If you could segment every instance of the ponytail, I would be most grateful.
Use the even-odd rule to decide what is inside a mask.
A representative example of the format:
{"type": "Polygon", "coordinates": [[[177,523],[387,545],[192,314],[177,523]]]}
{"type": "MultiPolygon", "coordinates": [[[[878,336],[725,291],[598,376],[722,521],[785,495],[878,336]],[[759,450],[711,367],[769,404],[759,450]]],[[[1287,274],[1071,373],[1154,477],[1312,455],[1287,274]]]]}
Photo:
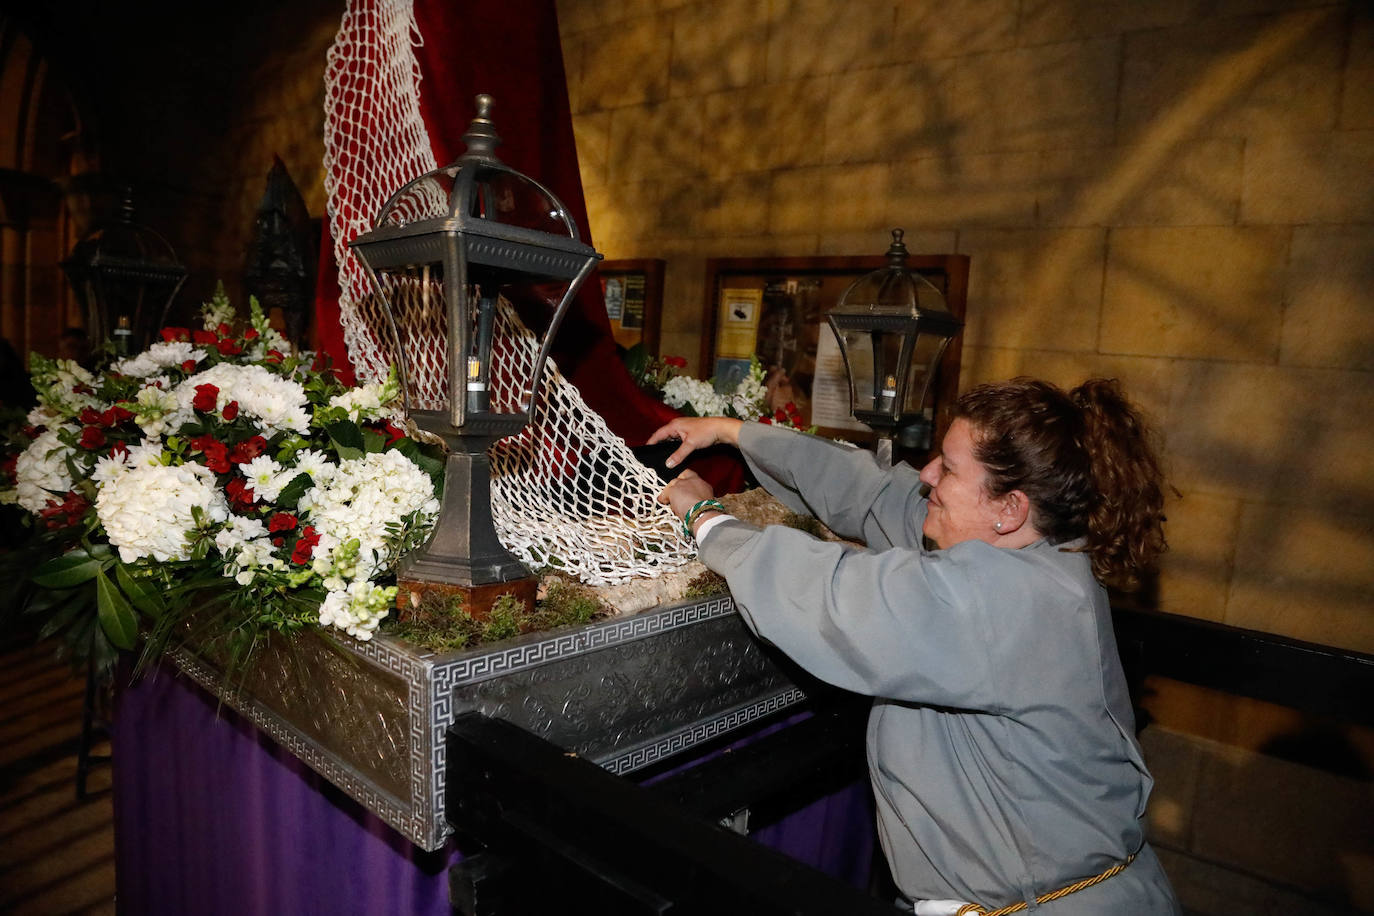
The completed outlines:
{"type": "Polygon", "coordinates": [[[1082,538],[1083,544],[1072,549],[1089,553],[1095,577],[1102,583],[1128,589],[1138,587],[1141,574],[1151,568],[1166,546],[1163,531],[1163,477],[1146,428],[1135,408],[1124,397],[1116,380],[1092,379],[1067,393],[1047,382],[1022,378],[978,386],[958,398],[953,414],[968,420],[973,428],[975,455],[988,471],[988,495],[995,497],[1020,489],[1030,500],[1032,524],[1054,545],[1082,538]]]}

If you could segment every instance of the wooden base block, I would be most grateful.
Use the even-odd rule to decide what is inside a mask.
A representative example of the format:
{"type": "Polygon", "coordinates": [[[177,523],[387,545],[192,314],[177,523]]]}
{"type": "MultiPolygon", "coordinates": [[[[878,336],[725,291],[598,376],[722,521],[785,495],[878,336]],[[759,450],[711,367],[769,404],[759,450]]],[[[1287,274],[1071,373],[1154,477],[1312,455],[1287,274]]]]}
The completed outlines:
{"type": "Polygon", "coordinates": [[[421,608],[426,605],[433,607],[457,596],[461,597],[461,607],[475,620],[483,620],[488,617],[494,603],[504,595],[511,595],[528,610],[534,607],[539,580],[532,576],[510,581],[475,585],[461,585],[400,578],[397,583],[398,587],[396,602],[399,619],[405,623],[422,617],[421,608]]]}

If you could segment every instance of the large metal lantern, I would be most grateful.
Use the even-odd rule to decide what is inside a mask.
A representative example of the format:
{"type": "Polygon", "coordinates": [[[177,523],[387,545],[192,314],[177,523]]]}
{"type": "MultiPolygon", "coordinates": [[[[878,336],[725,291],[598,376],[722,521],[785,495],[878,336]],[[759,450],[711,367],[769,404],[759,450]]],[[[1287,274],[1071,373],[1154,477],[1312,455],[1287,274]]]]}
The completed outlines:
{"type": "Polygon", "coordinates": [[[855,280],[826,315],[845,362],[852,416],[877,431],[879,458],[891,465],[894,439],[907,448],[929,448],[932,426],[924,407],[942,356],[949,342],[961,331],[962,323],[949,311],[944,295],[921,275],[906,268],[908,254],[901,229],[893,229],[887,265],[855,280]]]}
{"type": "Polygon", "coordinates": [[[490,118],[491,96],[477,96],[477,115],[465,133],[466,152],[453,164],[427,173],[401,187],[382,208],[373,228],[350,243],[369,275],[390,327],[371,330],[397,366],[410,422],[420,430],[442,439],[449,446],[443,507],[432,540],[401,562],[401,582],[438,583],[475,595],[472,587],[531,580],[527,571],[497,540],[491,516],[487,449],[497,440],[520,432],[527,423],[554,335],[573,298],[602,255],[583,242],[566,208],[548,188],[502,163],[493,152],[500,142],[490,118]],[[496,403],[490,389],[499,299],[511,301],[539,343],[536,357],[513,383],[520,395],[511,403],[496,403]]]}
{"type": "Polygon", "coordinates": [[[87,336],[94,342],[112,341],[119,356],[146,349],[163,323],[175,296],[187,277],[187,269],[179,262],[170,243],[157,232],[135,221],[131,194],[126,190],[117,217],[98,224],[76,245],[61,265],[85,314],[87,336]]]}

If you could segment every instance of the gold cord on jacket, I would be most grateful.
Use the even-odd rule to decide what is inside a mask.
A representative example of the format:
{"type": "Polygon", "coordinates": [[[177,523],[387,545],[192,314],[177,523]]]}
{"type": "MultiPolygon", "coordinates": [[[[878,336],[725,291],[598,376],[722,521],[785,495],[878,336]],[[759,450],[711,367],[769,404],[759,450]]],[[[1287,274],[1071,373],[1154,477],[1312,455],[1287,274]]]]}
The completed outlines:
{"type": "MultiPolygon", "coordinates": [[[[1136,855],[1132,854],[1123,861],[1092,877],[1074,883],[1059,889],[1036,897],[1037,904],[1045,904],[1098,884],[1119,873],[1131,864],[1136,855]]],[[[993,910],[987,910],[979,904],[972,903],[966,904],[956,911],[956,916],[1006,916],[1028,909],[1025,900],[993,910]]]]}

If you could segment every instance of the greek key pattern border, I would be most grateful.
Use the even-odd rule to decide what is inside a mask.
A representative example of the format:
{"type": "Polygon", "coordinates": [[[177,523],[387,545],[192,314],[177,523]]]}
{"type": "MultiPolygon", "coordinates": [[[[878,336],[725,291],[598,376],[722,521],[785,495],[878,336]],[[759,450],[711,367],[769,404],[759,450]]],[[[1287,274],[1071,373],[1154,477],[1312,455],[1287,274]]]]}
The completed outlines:
{"type": "Polygon", "coordinates": [[[596,762],[605,769],[616,775],[623,775],[671,756],[695,745],[712,739],[805,700],[807,695],[798,688],[791,687],[752,703],[737,707],[718,716],[695,723],[685,729],[668,735],[656,741],[596,762]]]}
{"type": "MultiPolygon", "coordinates": [[[[373,784],[333,757],[322,752],[317,745],[287,722],[256,702],[243,700],[241,696],[230,696],[222,700],[255,726],[269,735],[287,751],[413,842],[427,850],[435,849],[426,829],[426,819],[418,816],[418,812],[397,804],[389,795],[379,792],[373,784]]],[[[206,690],[218,696],[223,684],[219,673],[185,650],[173,650],[169,655],[175,664],[189,677],[206,690]]]]}

